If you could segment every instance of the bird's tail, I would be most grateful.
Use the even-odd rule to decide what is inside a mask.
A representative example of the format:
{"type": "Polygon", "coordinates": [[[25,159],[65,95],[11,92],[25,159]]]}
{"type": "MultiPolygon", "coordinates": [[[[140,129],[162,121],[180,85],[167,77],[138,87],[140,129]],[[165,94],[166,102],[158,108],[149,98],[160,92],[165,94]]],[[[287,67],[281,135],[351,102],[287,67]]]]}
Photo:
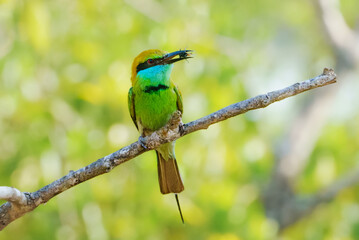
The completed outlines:
{"type": "Polygon", "coordinates": [[[160,188],[160,190],[162,194],[174,193],[179,193],[183,191],[184,190],[184,186],[179,172],[176,160],[174,157],[169,157],[168,160],[164,159],[161,154],[157,151],[156,150],[157,158],[158,176],[160,188]]]}

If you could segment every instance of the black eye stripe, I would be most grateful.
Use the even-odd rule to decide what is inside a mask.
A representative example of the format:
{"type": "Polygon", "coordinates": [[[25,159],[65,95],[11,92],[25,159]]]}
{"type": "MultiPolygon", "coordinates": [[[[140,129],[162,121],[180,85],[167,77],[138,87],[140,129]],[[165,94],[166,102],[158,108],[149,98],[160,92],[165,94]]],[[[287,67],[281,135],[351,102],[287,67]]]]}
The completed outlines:
{"type": "Polygon", "coordinates": [[[154,66],[157,65],[158,61],[159,60],[162,58],[153,58],[155,59],[151,59],[152,60],[150,65],[148,62],[148,60],[151,60],[149,59],[148,59],[144,62],[137,65],[136,70],[137,74],[140,71],[154,66]]]}
{"type": "Polygon", "coordinates": [[[146,62],[148,61],[141,63],[138,65],[137,64],[136,71],[138,73],[140,71],[150,67],[148,63],[146,62]]]}

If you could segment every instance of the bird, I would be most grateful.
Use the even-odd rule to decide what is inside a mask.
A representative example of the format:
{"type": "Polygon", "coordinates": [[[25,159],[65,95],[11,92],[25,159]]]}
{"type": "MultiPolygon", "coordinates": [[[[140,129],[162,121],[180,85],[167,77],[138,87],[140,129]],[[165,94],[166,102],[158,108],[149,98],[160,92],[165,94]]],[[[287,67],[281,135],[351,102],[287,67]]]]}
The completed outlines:
{"type": "MultiPolygon", "coordinates": [[[[174,112],[179,111],[183,114],[183,106],[181,93],[177,87],[170,78],[174,63],[190,58],[192,58],[192,50],[180,50],[169,53],[165,51],[157,49],[152,49],[141,52],[134,60],[132,66],[131,82],[133,86],[129,89],[128,98],[128,104],[130,115],[134,123],[140,134],[139,141],[145,147],[142,143],[143,138],[149,135],[167,124],[174,112]]],[[[161,145],[156,149],[158,178],[161,193],[164,194],[174,193],[182,222],[184,221],[177,194],[184,190],[184,185],[179,172],[174,149],[175,145],[175,141],[161,145]]]]}

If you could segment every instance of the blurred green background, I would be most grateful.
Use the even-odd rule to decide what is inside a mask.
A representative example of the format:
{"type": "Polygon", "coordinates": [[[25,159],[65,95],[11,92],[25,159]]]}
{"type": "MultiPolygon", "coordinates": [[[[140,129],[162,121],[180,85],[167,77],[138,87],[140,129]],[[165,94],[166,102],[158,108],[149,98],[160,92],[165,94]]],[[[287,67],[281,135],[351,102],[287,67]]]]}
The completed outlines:
{"type": "MultiPolygon", "coordinates": [[[[47,1],[41,0],[21,1],[1,0],[0,8],[0,185],[16,187],[22,191],[35,191],[73,170],[80,168],[137,140],[138,133],[130,118],[127,107],[127,93],[130,86],[130,72],[132,61],[141,51],[152,48],[173,51],[186,48],[195,50],[195,58],[176,64],[171,78],[181,89],[184,101],[184,122],[189,122],[235,102],[270,91],[319,75],[324,67],[335,67],[336,55],[323,30],[315,7],[310,0],[269,1],[263,0],[245,1],[185,0],[163,1],[119,0],[47,1]]],[[[322,205],[300,221],[279,233],[277,222],[266,217],[261,195],[271,177],[277,149],[292,123],[319,90],[314,90],[212,126],[207,130],[197,132],[177,140],[176,153],[186,189],[179,197],[186,224],[181,223],[173,195],[161,196],[158,185],[155,152],[148,152],[118,167],[111,172],[74,187],[12,223],[0,233],[0,239],[210,239],[300,239],[359,239],[359,187],[344,190],[332,203],[322,205]]],[[[349,79],[334,86],[343,88],[337,96],[327,123],[314,147],[307,166],[293,184],[298,194],[311,194],[328,185],[354,167],[359,159],[359,143],[358,72],[357,68],[339,79],[349,79]]],[[[349,26],[357,28],[359,3],[355,0],[341,0],[340,8],[349,26]]]]}

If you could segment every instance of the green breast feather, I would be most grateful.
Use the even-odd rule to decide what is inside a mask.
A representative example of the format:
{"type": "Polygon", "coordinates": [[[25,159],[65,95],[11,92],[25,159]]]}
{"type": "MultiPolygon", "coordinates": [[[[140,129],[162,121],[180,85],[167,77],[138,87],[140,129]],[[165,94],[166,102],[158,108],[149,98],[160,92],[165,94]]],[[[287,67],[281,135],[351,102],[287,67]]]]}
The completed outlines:
{"type": "Polygon", "coordinates": [[[139,88],[130,89],[129,96],[129,109],[133,120],[137,127],[137,123],[141,124],[142,128],[154,131],[164,126],[168,121],[173,113],[177,110],[182,111],[182,100],[179,92],[177,88],[171,83],[170,87],[161,87],[157,90],[154,88],[148,88],[147,91],[144,91],[139,88]]]}
{"type": "Polygon", "coordinates": [[[133,87],[129,91],[128,99],[129,103],[129,109],[132,119],[139,130],[145,129],[147,130],[154,131],[164,126],[169,120],[172,114],[177,110],[183,111],[181,94],[173,83],[169,80],[170,73],[172,69],[172,65],[160,65],[138,72],[136,79],[137,80],[133,87]]]}

